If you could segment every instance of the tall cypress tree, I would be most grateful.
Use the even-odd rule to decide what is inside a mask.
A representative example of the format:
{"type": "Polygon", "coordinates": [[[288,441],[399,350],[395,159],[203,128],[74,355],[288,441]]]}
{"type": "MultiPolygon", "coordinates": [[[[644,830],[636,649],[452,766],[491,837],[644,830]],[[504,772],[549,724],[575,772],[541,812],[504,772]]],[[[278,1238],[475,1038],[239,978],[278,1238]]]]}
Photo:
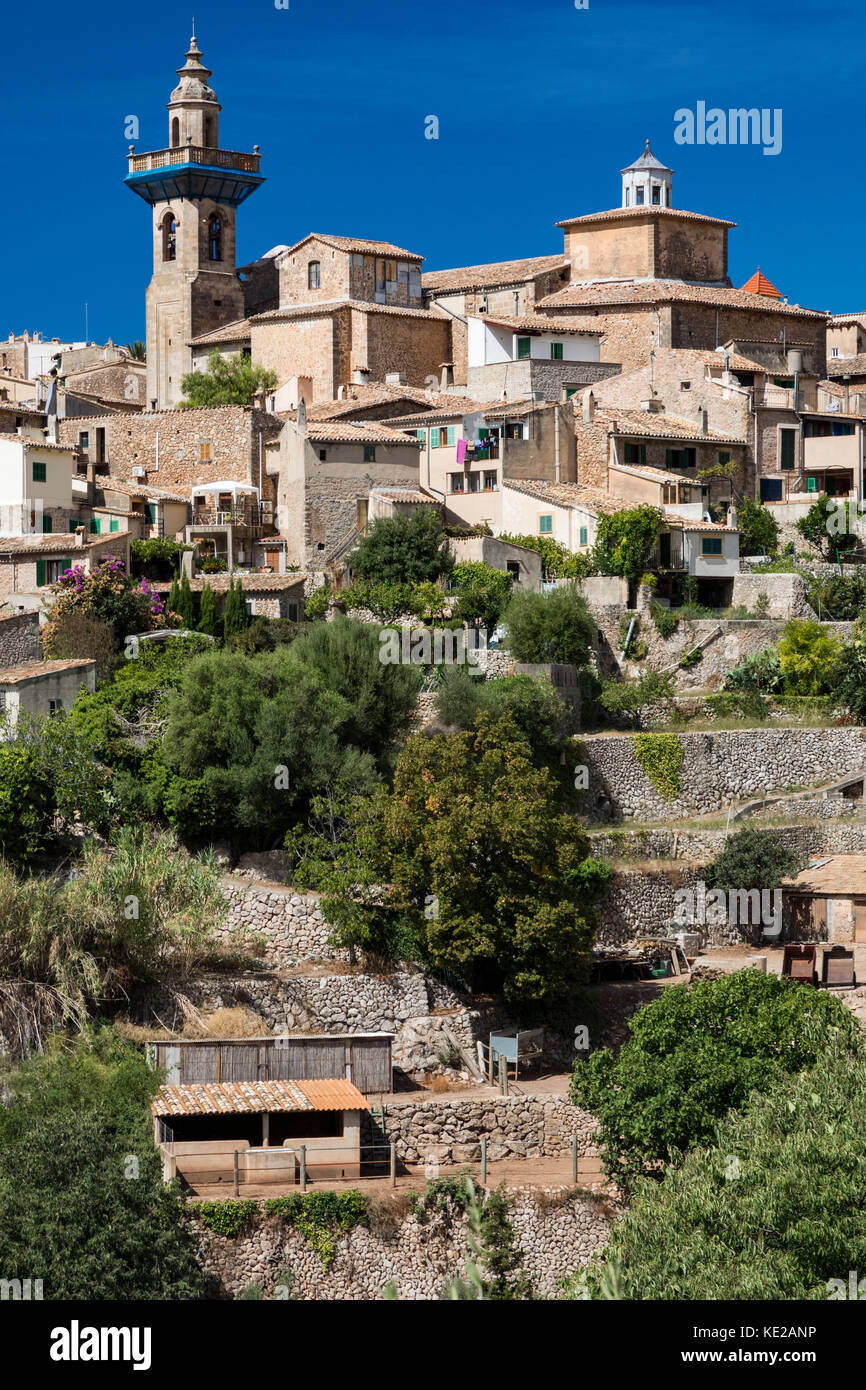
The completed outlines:
{"type": "Polygon", "coordinates": [[[198,631],[211,636],[215,636],[217,631],[217,615],[215,598],[213,588],[204,580],[200,600],[198,631]]]}
{"type": "Polygon", "coordinates": [[[179,613],[180,593],[180,587],[176,575],[172,580],[167,601],[167,609],[172,612],[179,613]]]}
{"type": "Polygon", "coordinates": [[[195,606],[188,575],[184,573],[181,582],[178,609],[182,619],[184,628],[189,629],[195,629],[195,606]]]}

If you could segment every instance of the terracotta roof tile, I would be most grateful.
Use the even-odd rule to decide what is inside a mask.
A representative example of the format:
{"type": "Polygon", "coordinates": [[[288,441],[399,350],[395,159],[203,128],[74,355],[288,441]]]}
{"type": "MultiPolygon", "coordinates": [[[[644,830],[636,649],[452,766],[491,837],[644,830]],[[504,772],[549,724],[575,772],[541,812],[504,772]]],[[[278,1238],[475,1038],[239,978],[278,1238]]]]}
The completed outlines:
{"type": "MultiPolygon", "coordinates": [[[[649,437],[701,443],[721,443],[744,446],[746,440],[711,429],[701,433],[694,422],[675,415],[634,410],[625,410],[614,407],[597,407],[594,417],[606,425],[609,434],[632,437],[649,437]]],[[[575,411],[580,425],[580,406],[575,404],[575,411]]]]}
{"type": "Polygon", "coordinates": [[[425,258],[421,255],[396,246],[390,242],[360,238],[345,237],[328,234],[310,233],[292,246],[288,247],[280,253],[277,259],[283,259],[288,255],[295,252],[309,240],[314,239],[340,250],[420,261],[425,258]]]}
{"type": "Polygon", "coordinates": [[[486,323],[508,327],[516,331],[576,334],[598,337],[602,336],[602,329],[588,329],[582,320],[568,320],[565,316],[552,317],[536,314],[515,316],[487,313],[478,316],[486,323]]]}
{"type": "Polygon", "coordinates": [[[352,422],[348,421],[307,421],[307,436],[313,443],[359,444],[405,445],[419,442],[410,439],[398,429],[375,421],[352,422]]]}
{"type": "Polygon", "coordinates": [[[0,440],[7,442],[13,442],[42,450],[49,450],[67,453],[77,453],[77,447],[72,445],[61,445],[45,440],[38,440],[10,432],[0,432],[0,440]]]}
{"type": "Polygon", "coordinates": [[[369,1104],[361,1092],[347,1079],[306,1081],[285,1080],[161,1086],[150,1108],[155,1116],[204,1115],[244,1113],[353,1110],[369,1110],[369,1104]]]}
{"type": "Polygon", "coordinates": [[[425,309],[396,306],[346,298],[314,303],[299,303],[268,311],[252,316],[250,321],[252,324],[331,314],[346,309],[369,313],[380,313],[426,320],[451,321],[450,316],[434,309],[425,309]]]}
{"type": "Polygon", "coordinates": [[[48,675],[53,675],[79,668],[95,668],[96,664],[95,659],[85,659],[66,659],[24,662],[11,667],[0,669],[0,685],[10,685],[48,675]]]}
{"type": "Polygon", "coordinates": [[[842,377],[846,375],[866,375],[866,353],[844,358],[828,358],[827,367],[827,374],[828,378],[842,377]]]}
{"type": "Polygon", "coordinates": [[[211,344],[242,342],[248,342],[251,335],[249,318],[243,318],[188,340],[188,346],[203,346],[211,344]]]}
{"type": "Polygon", "coordinates": [[[757,294],[776,299],[782,299],[781,292],[765,277],[759,267],[741,288],[744,291],[757,294]]]}
{"type": "Polygon", "coordinates": [[[643,205],[634,207],[618,208],[579,216],[558,222],[557,227],[571,227],[577,224],[597,223],[597,222],[661,217],[667,219],[701,221],[731,228],[736,227],[736,223],[731,221],[682,209],[649,205],[643,205]]]}
{"type": "Polygon", "coordinates": [[[463,289],[495,288],[525,281],[545,272],[569,268],[569,263],[562,255],[558,254],[427,272],[422,275],[422,284],[425,291],[433,294],[457,291],[463,289]]]}
{"type": "MultiPolygon", "coordinates": [[[[627,508],[627,503],[599,488],[571,483],[555,483],[542,480],[527,480],[503,479],[502,487],[534,498],[539,501],[553,505],[581,508],[593,514],[614,514],[627,508]]],[[[634,506],[640,505],[635,501],[634,506]]]]}
{"type": "Polygon", "coordinates": [[[576,282],[537,302],[536,309],[544,312],[561,309],[639,304],[655,305],[671,302],[693,302],[733,308],[754,309],[790,316],[826,320],[825,313],[775,301],[770,304],[765,296],[748,293],[740,289],[694,284],[682,281],[657,279],[653,280],[624,280],[612,282],[576,282]]]}

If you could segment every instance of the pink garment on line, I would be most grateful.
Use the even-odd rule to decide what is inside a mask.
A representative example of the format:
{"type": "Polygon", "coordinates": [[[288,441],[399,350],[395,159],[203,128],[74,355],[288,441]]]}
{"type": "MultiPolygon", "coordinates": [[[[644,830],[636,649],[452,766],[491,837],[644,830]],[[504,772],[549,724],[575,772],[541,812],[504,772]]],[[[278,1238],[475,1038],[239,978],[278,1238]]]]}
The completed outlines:
{"type": "Polygon", "coordinates": [[[459,465],[463,463],[465,459],[467,447],[466,441],[464,439],[460,439],[457,443],[456,452],[456,463],[459,465]]]}

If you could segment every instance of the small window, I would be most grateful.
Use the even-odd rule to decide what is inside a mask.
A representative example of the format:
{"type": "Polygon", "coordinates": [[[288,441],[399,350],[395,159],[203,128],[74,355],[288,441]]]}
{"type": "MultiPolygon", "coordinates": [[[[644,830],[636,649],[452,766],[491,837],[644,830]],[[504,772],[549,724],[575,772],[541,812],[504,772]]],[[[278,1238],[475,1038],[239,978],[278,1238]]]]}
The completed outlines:
{"type": "Polygon", "coordinates": [[[254,613],[254,600],[245,600],[245,613],[248,618],[252,617],[254,613]]]}
{"type": "Polygon", "coordinates": [[[464,478],[464,473],[451,473],[449,476],[449,491],[452,493],[463,493],[465,489],[464,478]]]}
{"type": "Polygon", "coordinates": [[[365,444],[363,447],[363,463],[374,463],[376,460],[376,446],[369,444],[365,444]]]}
{"type": "Polygon", "coordinates": [[[95,517],[90,519],[89,526],[89,530],[91,534],[101,534],[101,519],[95,517]]]}
{"type": "Polygon", "coordinates": [[[171,146],[175,148],[179,147],[180,143],[179,118],[173,117],[171,125],[171,146]]]}
{"type": "Polygon", "coordinates": [[[176,257],[177,223],[173,214],[169,211],[165,215],[162,222],[162,261],[174,261],[176,257]]]}
{"type": "Polygon", "coordinates": [[[118,518],[111,518],[109,524],[109,532],[114,533],[119,532],[120,523],[118,518]]]}
{"type": "Polygon", "coordinates": [[[782,470],[789,471],[793,470],[795,466],[795,439],[796,431],[789,428],[783,428],[780,432],[780,466],[782,470]]]}
{"type": "Polygon", "coordinates": [[[652,191],[652,201],[653,205],[660,205],[660,186],[653,186],[652,191]]]}
{"type": "Polygon", "coordinates": [[[520,567],[519,562],[513,561],[506,562],[506,571],[515,581],[519,581],[520,575],[520,567]]]}
{"type": "Polygon", "coordinates": [[[703,555],[722,555],[722,539],[719,537],[705,537],[702,538],[702,545],[701,547],[703,555]]]}
{"type": "Polygon", "coordinates": [[[644,189],[640,187],[636,189],[636,195],[635,199],[636,205],[644,205],[644,189]]]}
{"type": "Polygon", "coordinates": [[[638,443],[630,441],[624,442],[624,462],[628,464],[639,464],[640,460],[640,447],[638,443]]]}
{"type": "MultiPolygon", "coordinates": [[[[215,262],[222,261],[222,219],[216,211],[208,218],[208,260],[215,262]]],[[[214,300],[216,305],[222,302],[214,300]]]]}
{"type": "Polygon", "coordinates": [[[294,622],[298,621],[298,605],[295,601],[288,604],[288,619],[294,622]]]}
{"type": "Polygon", "coordinates": [[[46,483],[46,466],[45,462],[38,461],[34,461],[32,465],[32,482],[46,483]]]}
{"type": "Polygon", "coordinates": [[[718,456],[718,462],[723,465],[731,462],[731,454],[727,451],[719,451],[718,456]]]}
{"type": "Polygon", "coordinates": [[[308,289],[315,290],[320,288],[320,275],[321,269],[319,261],[311,261],[308,266],[308,289]]]}
{"type": "Polygon", "coordinates": [[[81,431],[79,434],[79,438],[78,442],[80,450],[87,450],[89,447],[89,432],[85,431],[81,431]]]}
{"type": "Polygon", "coordinates": [[[518,360],[530,359],[530,349],[531,341],[529,337],[518,337],[517,342],[517,356],[518,360]]]}
{"type": "Polygon", "coordinates": [[[497,470],[484,471],[484,491],[491,491],[497,490],[498,478],[497,470]]]}
{"type": "Polygon", "coordinates": [[[481,491],[481,471],[473,471],[468,474],[468,492],[475,493],[481,491]]]}
{"type": "Polygon", "coordinates": [[[47,513],[43,513],[42,524],[42,533],[49,534],[53,532],[53,520],[51,515],[47,513]]]}
{"type": "Polygon", "coordinates": [[[199,441],[199,460],[209,462],[213,460],[212,441],[199,441]]]}
{"type": "Polygon", "coordinates": [[[50,699],[48,702],[48,711],[51,716],[63,710],[63,702],[59,699],[50,699]]]}
{"type": "Polygon", "coordinates": [[[553,529],[553,519],[552,515],[541,515],[538,520],[539,532],[541,534],[552,533],[553,529]]]}
{"type": "Polygon", "coordinates": [[[322,447],[319,451],[319,461],[327,461],[327,449],[322,447]]]}
{"type": "Polygon", "coordinates": [[[579,529],[579,545],[584,548],[588,543],[588,530],[587,526],[581,526],[579,529]]]}
{"type": "Polygon", "coordinates": [[[552,342],[550,345],[550,354],[551,360],[563,360],[563,344],[560,342],[552,342]]]}
{"type": "Polygon", "coordinates": [[[157,508],[155,503],[145,503],[144,510],[145,518],[148,525],[152,525],[156,524],[156,518],[157,508]]]}
{"type": "Polygon", "coordinates": [[[838,347],[832,347],[831,350],[831,357],[836,358],[840,356],[840,351],[838,347]]]}
{"type": "Polygon", "coordinates": [[[691,381],[680,381],[680,390],[686,391],[691,389],[691,381]]]}

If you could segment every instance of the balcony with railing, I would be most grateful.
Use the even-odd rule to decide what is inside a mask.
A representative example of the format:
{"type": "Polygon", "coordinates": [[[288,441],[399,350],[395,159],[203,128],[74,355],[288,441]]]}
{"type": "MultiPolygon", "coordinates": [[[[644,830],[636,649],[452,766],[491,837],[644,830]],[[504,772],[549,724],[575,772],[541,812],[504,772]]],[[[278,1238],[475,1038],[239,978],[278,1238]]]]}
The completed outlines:
{"type": "Polygon", "coordinates": [[[215,528],[226,529],[230,527],[237,531],[258,535],[262,534],[263,529],[258,507],[254,505],[249,507],[239,506],[220,508],[195,508],[188,530],[192,533],[211,530],[215,528]]]}
{"type": "Polygon", "coordinates": [[[129,173],[134,174],[182,165],[195,164],[213,168],[228,169],[257,174],[260,166],[260,157],[257,147],[254,153],[240,152],[191,144],[183,146],[137,154],[129,154],[129,173]]]}
{"type": "Polygon", "coordinates": [[[661,535],[652,553],[646,568],[650,571],[681,571],[687,569],[687,562],[684,551],[683,534],[680,530],[661,535]]]}

